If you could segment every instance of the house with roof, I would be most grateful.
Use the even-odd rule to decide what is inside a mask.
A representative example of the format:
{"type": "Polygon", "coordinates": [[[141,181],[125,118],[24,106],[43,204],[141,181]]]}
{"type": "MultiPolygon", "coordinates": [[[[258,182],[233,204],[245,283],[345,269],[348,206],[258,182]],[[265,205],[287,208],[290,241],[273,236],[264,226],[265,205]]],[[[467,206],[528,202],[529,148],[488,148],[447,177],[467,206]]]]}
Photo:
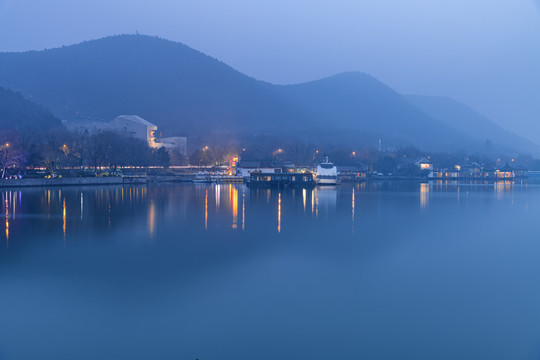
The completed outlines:
{"type": "Polygon", "coordinates": [[[411,162],[420,169],[423,170],[433,170],[433,164],[430,159],[423,157],[421,157],[411,162]]]}
{"type": "Polygon", "coordinates": [[[236,167],[236,176],[242,177],[247,179],[250,178],[250,174],[255,171],[259,172],[263,174],[270,174],[281,173],[283,172],[282,167],[275,166],[275,164],[270,163],[266,163],[258,161],[240,161],[236,167]]]}

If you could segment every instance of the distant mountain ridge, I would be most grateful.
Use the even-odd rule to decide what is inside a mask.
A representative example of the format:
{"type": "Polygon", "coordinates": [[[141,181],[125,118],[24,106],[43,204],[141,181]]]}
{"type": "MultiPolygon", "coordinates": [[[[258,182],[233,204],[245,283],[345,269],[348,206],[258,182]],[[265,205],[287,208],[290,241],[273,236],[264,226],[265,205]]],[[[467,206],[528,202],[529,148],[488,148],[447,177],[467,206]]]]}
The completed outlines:
{"type": "Polygon", "coordinates": [[[446,97],[415,95],[405,95],[406,99],[423,111],[431,117],[452,127],[468,135],[475,140],[489,144],[501,144],[510,149],[529,152],[538,152],[538,145],[524,138],[504,129],[470,107],[453,99],[446,97]]]}
{"type": "MultiPolygon", "coordinates": [[[[196,134],[221,131],[237,132],[294,133],[300,135],[304,131],[353,131],[359,142],[375,145],[380,137],[388,145],[412,145],[431,150],[484,150],[484,142],[464,132],[462,127],[432,114],[369,75],[358,73],[345,73],[299,85],[275,85],[254,79],[237,71],[222,62],[182,44],[154,37],[139,35],[119,35],[50,50],[0,54],[0,85],[16,90],[48,106],[56,116],[69,121],[78,118],[110,120],[123,113],[137,114],[158,125],[163,131],[171,133],[196,134]]],[[[498,143],[493,139],[492,149],[510,149],[512,144],[498,143]]],[[[507,141],[502,135],[499,140],[507,141]]]]}

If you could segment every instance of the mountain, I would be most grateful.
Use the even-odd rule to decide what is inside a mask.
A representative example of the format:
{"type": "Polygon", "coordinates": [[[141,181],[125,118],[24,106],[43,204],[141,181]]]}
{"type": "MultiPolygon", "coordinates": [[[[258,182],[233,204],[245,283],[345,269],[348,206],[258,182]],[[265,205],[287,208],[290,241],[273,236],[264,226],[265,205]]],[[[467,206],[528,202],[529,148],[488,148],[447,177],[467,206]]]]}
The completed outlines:
{"type": "Polygon", "coordinates": [[[61,126],[60,120],[52,115],[51,113],[41,106],[25,98],[19,93],[0,87],[0,129],[19,130],[34,132],[46,130],[61,126]]]}
{"type": "Polygon", "coordinates": [[[247,130],[278,126],[284,116],[299,116],[272,93],[270,85],[253,79],[212,58],[181,44],[157,38],[139,35],[123,35],[50,50],[0,54],[0,84],[17,90],[49,106],[56,115],[68,121],[80,117],[110,120],[120,114],[136,114],[164,128],[193,130],[206,128],[223,129],[236,129],[245,126],[247,130]]]}
{"type": "Polygon", "coordinates": [[[120,114],[136,114],[156,124],[164,133],[198,135],[225,131],[229,134],[257,132],[301,136],[316,132],[318,140],[325,135],[346,133],[349,140],[374,145],[381,139],[387,145],[414,145],[425,149],[440,150],[483,150],[484,143],[467,135],[448,122],[437,119],[373,77],[360,73],[345,73],[303,84],[293,85],[275,85],[254,79],[235,70],[220,61],[179,43],[142,35],[119,35],[50,50],[0,54],[0,85],[16,90],[48,106],[56,116],[68,121],[79,118],[109,120],[120,114]]]}
{"type": "Polygon", "coordinates": [[[509,150],[514,150],[531,153],[538,153],[540,149],[538,145],[524,138],[504,129],[470,107],[453,99],[445,97],[414,95],[407,95],[406,99],[434,119],[446,124],[463,133],[467,134],[476,141],[483,142],[487,145],[499,144],[504,146],[509,150]]]}
{"type": "Polygon", "coordinates": [[[470,148],[479,146],[467,136],[440,122],[436,121],[410,103],[407,99],[376,79],[366,74],[353,72],[340,74],[323,79],[302,84],[285,86],[281,90],[288,100],[305,110],[308,118],[328,128],[336,127],[343,129],[355,130],[363,134],[366,139],[376,139],[383,138],[385,143],[396,144],[409,144],[418,146],[422,148],[455,149],[462,147],[470,148]]]}

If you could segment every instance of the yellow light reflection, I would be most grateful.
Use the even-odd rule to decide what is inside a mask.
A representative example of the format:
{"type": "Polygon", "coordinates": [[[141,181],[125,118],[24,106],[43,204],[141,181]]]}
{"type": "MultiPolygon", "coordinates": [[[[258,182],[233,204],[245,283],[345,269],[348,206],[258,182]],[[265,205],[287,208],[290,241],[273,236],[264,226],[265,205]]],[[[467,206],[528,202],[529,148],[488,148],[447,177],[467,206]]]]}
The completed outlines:
{"type": "Polygon", "coordinates": [[[245,228],[245,194],[243,190],[242,209],[242,230],[246,229],[245,228]]]}
{"type": "MultiPolygon", "coordinates": [[[[318,194],[316,194],[315,199],[315,213],[317,219],[318,217],[318,194]]],[[[317,191],[316,188],[315,191],[317,191]]]]}
{"type": "Polygon", "coordinates": [[[66,206],[65,197],[63,200],[63,209],[62,213],[63,219],[63,232],[64,244],[65,246],[66,230],[66,206]]]}
{"type": "Polygon", "coordinates": [[[420,204],[421,208],[427,208],[427,207],[429,204],[429,184],[425,183],[422,183],[420,187],[420,204]]]}
{"type": "Polygon", "coordinates": [[[315,192],[316,191],[312,190],[311,195],[311,210],[312,214],[314,213],[315,209],[315,192]]]}
{"type": "Polygon", "coordinates": [[[9,246],[9,210],[7,196],[6,194],[5,205],[5,226],[6,244],[6,248],[10,247],[9,246]]]}
{"type": "Polygon", "coordinates": [[[280,233],[281,229],[281,193],[279,193],[278,198],[278,233],[280,233]]]}
{"type": "Polygon", "coordinates": [[[232,195],[232,202],[231,200],[232,208],[233,219],[232,222],[232,228],[235,229],[237,228],[238,208],[238,192],[237,188],[232,186],[232,184],[231,183],[232,195]]]}
{"type": "Polygon", "coordinates": [[[303,198],[303,202],[304,214],[306,209],[306,204],[307,190],[304,188],[302,191],[303,198]]]}
{"type": "Polygon", "coordinates": [[[205,196],[205,230],[207,230],[208,220],[208,189],[206,189],[205,196]]]}
{"type": "Polygon", "coordinates": [[[494,187],[495,191],[497,194],[497,199],[499,200],[503,198],[504,194],[504,192],[508,192],[512,190],[512,182],[510,181],[498,181],[494,183],[494,187]]]}
{"type": "Polygon", "coordinates": [[[149,229],[149,233],[152,240],[155,230],[155,205],[152,201],[150,204],[149,211],[148,221],[149,229]]]}

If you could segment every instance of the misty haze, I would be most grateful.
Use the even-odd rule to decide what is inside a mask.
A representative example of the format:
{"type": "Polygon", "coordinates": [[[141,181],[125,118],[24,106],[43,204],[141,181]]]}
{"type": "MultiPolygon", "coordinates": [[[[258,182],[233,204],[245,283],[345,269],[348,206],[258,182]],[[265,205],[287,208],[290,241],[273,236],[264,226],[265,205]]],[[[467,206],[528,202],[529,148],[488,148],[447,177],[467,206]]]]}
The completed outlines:
{"type": "Polygon", "coordinates": [[[0,0],[0,339],[0,359],[538,359],[540,355],[540,247],[536,236],[540,206],[540,2],[536,0],[443,2],[428,0],[259,2],[206,0],[191,4],[167,0],[68,1],[0,0]]]}

